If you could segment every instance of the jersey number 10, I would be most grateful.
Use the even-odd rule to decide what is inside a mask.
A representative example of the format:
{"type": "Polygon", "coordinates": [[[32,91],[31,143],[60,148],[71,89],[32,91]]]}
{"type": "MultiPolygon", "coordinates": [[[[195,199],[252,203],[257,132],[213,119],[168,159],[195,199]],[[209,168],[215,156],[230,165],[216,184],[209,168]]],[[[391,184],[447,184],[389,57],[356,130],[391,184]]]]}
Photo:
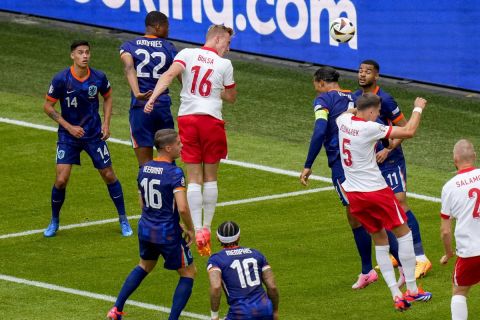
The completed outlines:
{"type": "Polygon", "coordinates": [[[258,264],[256,258],[249,258],[242,260],[242,264],[238,259],[233,261],[229,268],[235,269],[237,271],[241,287],[244,288],[248,286],[252,287],[256,286],[260,284],[260,279],[258,269],[258,264]],[[253,274],[250,270],[250,266],[252,266],[253,274]],[[243,269],[242,267],[243,264],[243,269]]]}

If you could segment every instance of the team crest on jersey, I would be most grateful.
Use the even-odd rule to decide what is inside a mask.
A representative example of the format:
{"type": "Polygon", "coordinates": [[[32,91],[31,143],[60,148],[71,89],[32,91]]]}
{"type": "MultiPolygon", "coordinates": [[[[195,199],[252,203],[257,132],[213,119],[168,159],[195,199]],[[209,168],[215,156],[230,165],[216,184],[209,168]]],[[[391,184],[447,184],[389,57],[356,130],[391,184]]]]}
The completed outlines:
{"type": "Polygon", "coordinates": [[[65,155],[65,151],[63,150],[58,150],[57,153],[57,158],[59,159],[63,159],[65,155]]]}
{"type": "Polygon", "coordinates": [[[90,87],[89,85],[88,91],[88,95],[91,97],[95,96],[97,93],[97,86],[93,85],[91,85],[90,87]]]}
{"type": "Polygon", "coordinates": [[[50,85],[48,92],[50,94],[52,94],[54,90],[54,89],[53,85],[50,85]]]}

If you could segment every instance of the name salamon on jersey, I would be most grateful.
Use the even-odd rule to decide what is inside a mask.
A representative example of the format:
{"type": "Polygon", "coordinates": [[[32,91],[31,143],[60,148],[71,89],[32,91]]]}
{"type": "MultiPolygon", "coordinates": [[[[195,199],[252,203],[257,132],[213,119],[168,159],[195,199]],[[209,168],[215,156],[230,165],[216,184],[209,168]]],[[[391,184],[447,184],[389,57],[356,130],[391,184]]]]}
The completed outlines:
{"type": "Polygon", "coordinates": [[[471,177],[468,179],[464,179],[457,181],[456,182],[456,186],[457,188],[461,187],[466,186],[473,183],[478,182],[480,181],[480,175],[472,177],[471,177]]]}
{"type": "Polygon", "coordinates": [[[136,41],[136,45],[138,46],[142,45],[144,46],[155,47],[159,48],[163,46],[162,41],[158,40],[151,40],[139,39],[136,41]]]}
{"type": "Polygon", "coordinates": [[[250,254],[253,252],[248,248],[238,248],[240,249],[228,250],[225,251],[228,256],[240,255],[245,254],[250,254]]]}
{"type": "Polygon", "coordinates": [[[163,174],[163,168],[148,166],[144,166],[143,171],[145,173],[162,174],[163,174]]]}

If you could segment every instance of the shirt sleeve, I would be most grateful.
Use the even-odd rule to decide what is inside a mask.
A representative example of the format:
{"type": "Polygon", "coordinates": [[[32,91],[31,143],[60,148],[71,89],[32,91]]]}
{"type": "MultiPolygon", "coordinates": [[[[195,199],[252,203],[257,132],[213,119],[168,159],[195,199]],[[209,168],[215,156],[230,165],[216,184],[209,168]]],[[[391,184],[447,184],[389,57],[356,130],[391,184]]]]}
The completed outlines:
{"type": "Polygon", "coordinates": [[[257,251],[257,256],[258,266],[261,271],[262,269],[262,272],[268,269],[270,269],[270,266],[265,256],[261,253],[257,251]]]}
{"type": "Polygon", "coordinates": [[[178,51],[176,47],[173,43],[170,42],[171,49],[170,52],[172,60],[174,60],[178,53],[178,51]]]}
{"type": "Polygon", "coordinates": [[[388,126],[371,121],[367,121],[366,124],[367,132],[367,136],[370,140],[375,141],[386,138],[388,139],[392,130],[392,126],[388,126]]]}
{"type": "Polygon", "coordinates": [[[183,49],[175,56],[173,61],[174,63],[176,62],[182,64],[184,68],[186,68],[187,58],[187,54],[186,56],[187,50],[188,49],[183,49]]]}
{"type": "Polygon", "coordinates": [[[172,180],[174,193],[179,191],[183,191],[186,190],[185,177],[182,169],[177,167],[174,171],[174,176],[172,180]]]}
{"type": "Polygon", "coordinates": [[[127,53],[131,54],[130,46],[128,42],[123,43],[120,47],[120,56],[125,53],[127,53]]]}
{"type": "Polygon", "coordinates": [[[62,96],[64,91],[64,83],[60,78],[59,76],[55,76],[52,80],[47,93],[46,95],[46,99],[51,101],[54,102],[58,101],[62,96]]]}
{"type": "Polygon", "coordinates": [[[221,273],[221,266],[218,260],[216,255],[212,255],[209,259],[207,263],[207,270],[208,272],[213,271],[220,271],[221,273]]]}
{"type": "Polygon", "coordinates": [[[100,94],[104,97],[106,97],[110,95],[111,93],[111,87],[110,83],[105,74],[103,74],[101,81],[101,85],[99,89],[100,94]]]}
{"type": "Polygon", "coordinates": [[[450,219],[451,217],[451,205],[449,197],[449,193],[446,185],[445,185],[442,190],[441,199],[441,212],[440,214],[442,219],[450,219]]]}
{"type": "Polygon", "coordinates": [[[226,89],[230,89],[235,87],[235,83],[233,75],[233,67],[231,61],[228,60],[228,63],[226,67],[225,71],[223,75],[223,82],[224,86],[226,89]]]}
{"type": "Polygon", "coordinates": [[[400,108],[394,98],[390,96],[387,97],[384,97],[386,98],[382,100],[382,108],[384,108],[387,117],[391,122],[396,123],[404,118],[404,116],[400,108]]]}

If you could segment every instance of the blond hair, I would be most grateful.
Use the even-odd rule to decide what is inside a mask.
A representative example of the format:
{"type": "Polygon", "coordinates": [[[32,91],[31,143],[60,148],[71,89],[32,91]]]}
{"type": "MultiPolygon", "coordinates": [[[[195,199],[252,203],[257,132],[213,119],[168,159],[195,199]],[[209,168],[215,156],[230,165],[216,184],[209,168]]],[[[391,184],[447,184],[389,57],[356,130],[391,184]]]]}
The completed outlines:
{"type": "Polygon", "coordinates": [[[235,35],[234,34],[233,28],[228,27],[222,24],[223,25],[211,25],[208,30],[207,33],[206,38],[207,40],[210,39],[215,36],[220,35],[224,33],[228,33],[231,36],[235,35]]]}

